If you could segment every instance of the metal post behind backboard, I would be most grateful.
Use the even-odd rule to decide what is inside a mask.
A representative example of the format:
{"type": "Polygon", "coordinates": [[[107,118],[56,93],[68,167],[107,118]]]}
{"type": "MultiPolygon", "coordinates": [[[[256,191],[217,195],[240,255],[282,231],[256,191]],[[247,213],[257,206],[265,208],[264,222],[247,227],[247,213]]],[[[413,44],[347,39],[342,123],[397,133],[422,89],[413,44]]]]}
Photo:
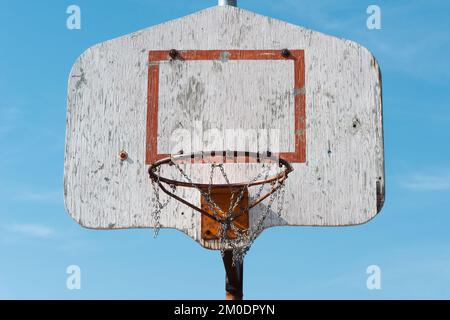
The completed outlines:
{"type": "Polygon", "coordinates": [[[219,6],[225,6],[227,5],[236,7],[237,5],[237,0],[219,0],[218,3],[219,6]]]}
{"type": "Polygon", "coordinates": [[[225,250],[225,251],[222,257],[225,269],[226,275],[226,300],[243,300],[243,261],[233,263],[233,255],[232,250],[225,250]]]}

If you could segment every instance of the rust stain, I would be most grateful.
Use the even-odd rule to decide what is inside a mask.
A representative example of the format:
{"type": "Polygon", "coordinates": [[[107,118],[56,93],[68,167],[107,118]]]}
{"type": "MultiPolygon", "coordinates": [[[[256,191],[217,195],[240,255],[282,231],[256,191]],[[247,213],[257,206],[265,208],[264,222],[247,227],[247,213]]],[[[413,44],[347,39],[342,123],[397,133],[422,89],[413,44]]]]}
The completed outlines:
{"type": "MultiPolygon", "coordinates": [[[[242,199],[235,209],[231,214],[235,214],[236,218],[232,223],[240,230],[248,230],[249,226],[248,205],[248,190],[244,190],[244,193],[242,199]]],[[[203,240],[219,240],[220,223],[205,215],[202,215],[201,220],[201,236],[203,240]]],[[[232,189],[228,188],[216,188],[211,191],[211,198],[223,212],[228,212],[232,195],[232,189]]],[[[209,213],[214,214],[214,210],[209,205],[206,199],[202,195],[201,200],[201,208],[209,213]]],[[[234,240],[237,236],[235,232],[229,229],[228,233],[228,237],[234,240]]],[[[236,194],[240,194],[241,190],[233,190],[236,194]]],[[[222,218],[224,214],[219,212],[218,216],[222,218]]],[[[206,189],[205,192],[209,192],[206,189]]]]}

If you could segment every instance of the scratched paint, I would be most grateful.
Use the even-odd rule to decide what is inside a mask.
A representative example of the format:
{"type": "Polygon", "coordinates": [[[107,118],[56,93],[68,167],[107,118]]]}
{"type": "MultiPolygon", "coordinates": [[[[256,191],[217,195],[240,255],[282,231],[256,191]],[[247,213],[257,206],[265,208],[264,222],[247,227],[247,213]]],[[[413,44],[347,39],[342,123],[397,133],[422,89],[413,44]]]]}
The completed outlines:
{"type": "MultiPolygon", "coordinates": [[[[272,212],[266,222],[266,227],[282,225],[333,226],[361,224],[373,218],[380,211],[384,198],[384,159],[382,117],[381,80],[378,64],[368,50],[353,42],[329,36],[233,7],[214,7],[182,18],[99,44],[85,51],[74,64],[69,78],[64,190],[66,208],[71,217],[85,227],[99,229],[138,228],[155,226],[151,214],[153,193],[146,170],[145,157],[146,120],[147,114],[148,54],[149,50],[168,50],[174,48],[182,50],[280,50],[284,48],[304,49],[306,83],[303,91],[306,98],[306,118],[300,120],[305,121],[307,158],[305,163],[294,164],[294,170],[287,182],[286,204],[280,218],[272,212]],[[122,149],[128,153],[127,161],[120,161],[117,155],[122,149]]],[[[215,247],[200,241],[200,219],[199,214],[172,200],[161,218],[162,227],[178,229],[205,246],[215,247]]],[[[199,195],[191,190],[183,190],[181,194],[192,202],[200,203],[199,195]]],[[[206,79],[198,79],[198,86],[192,82],[193,90],[211,90],[206,79]]],[[[217,118],[239,116],[223,108],[217,113],[217,118]]],[[[231,175],[238,175],[242,166],[226,165],[231,175]]],[[[254,223],[263,206],[250,212],[250,224],[254,223]]],[[[265,114],[271,107],[262,103],[257,114],[265,114]]],[[[282,116],[288,119],[290,115],[275,112],[271,115],[279,122],[282,116]]],[[[285,82],[281,82],[274,96],[283,94],[285,82]]],[[[254,90],[258,93],[258,82],[254,81],[254,90]]],[[[233,86],[229,86],[228,94],[233,95],[233,86]]],[[[234,82],[239,87],[239,79],[227,79],[234,82]]],[[[204,105],[211,105],[212,101],[208,97],[204,105]]],[[[198,91],[190,93],[202,99],[198,91]]],[[[231,62],[224,57],[220,63],[231,62]]],[[[172,89],[162,87],[162,93],[172,89]]],[[[177,88],[178,94],[187,88],[177,88]]]]}

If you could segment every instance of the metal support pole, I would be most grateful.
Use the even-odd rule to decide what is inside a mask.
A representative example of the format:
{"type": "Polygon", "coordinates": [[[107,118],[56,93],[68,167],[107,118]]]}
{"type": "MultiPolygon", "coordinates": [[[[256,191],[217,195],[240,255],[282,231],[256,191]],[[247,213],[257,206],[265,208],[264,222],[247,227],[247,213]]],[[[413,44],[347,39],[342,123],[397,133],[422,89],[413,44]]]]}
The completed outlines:
{"type": "Polygon", "coordinates": [[[237,4],[237,0],[219,0],[218,3],[219,6],[225,6],[227,5],[231,6],[235,6],[236,8],[237,4]]]}
{"type": "Polygon", "coordinates": [[[226,250],[223,255],[223,259],[226,275],[226,300],[243,300],[243,262],[237,263],[233,267],[233,255],[232,250],[226,250]]]}

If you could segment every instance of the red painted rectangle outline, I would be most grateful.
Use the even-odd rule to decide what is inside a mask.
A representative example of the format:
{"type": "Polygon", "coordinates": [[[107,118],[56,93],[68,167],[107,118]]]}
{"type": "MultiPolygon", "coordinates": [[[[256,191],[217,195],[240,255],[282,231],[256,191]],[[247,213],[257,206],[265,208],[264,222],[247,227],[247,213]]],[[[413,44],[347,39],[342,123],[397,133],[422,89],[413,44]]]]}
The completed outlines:
{"type": "MultiPolygon", "coordinates": [[[[183,51],[178,51],[178,55],[176,59],[183,61],[216,60],[294,60],[295,122],[295,152],[283,152],[279,154],[280,157],[292,163],[302,163],[306,162],[306,116],[305,81],[305,73],[304,50],[290,50],[290,55],[286,57],[282,55],[281,50],[187,50],[183,51]]],[[[146,135],[146,164],[151,164],[156,161],[171,156],[168,154],[159,154],[157,148],[158,123],[159,85],[159,62],[173,59],[169,55],[169,50],[157,51],[149,51],[148,78],[148,97],[146,135]]]]}

